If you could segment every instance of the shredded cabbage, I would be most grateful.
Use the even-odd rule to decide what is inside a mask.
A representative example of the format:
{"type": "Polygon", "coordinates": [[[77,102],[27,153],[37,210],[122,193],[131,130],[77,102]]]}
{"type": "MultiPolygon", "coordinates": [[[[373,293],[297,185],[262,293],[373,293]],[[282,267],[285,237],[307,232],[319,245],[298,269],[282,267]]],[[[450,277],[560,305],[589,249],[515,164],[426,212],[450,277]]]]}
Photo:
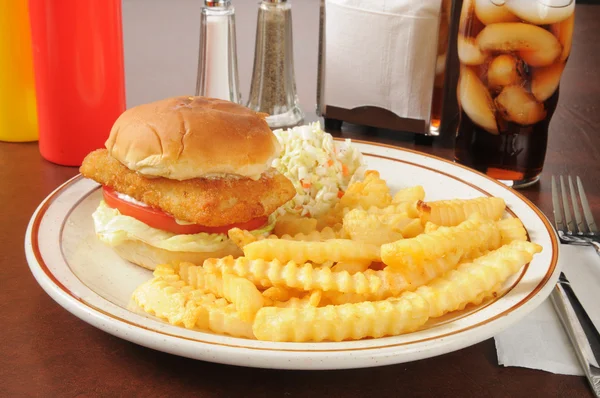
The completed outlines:
{"type": "MultiPolygon", "coordinates": [[[[178,235],[151,227],[135,218],[121,214],[117,209],[108,206],[102,200],[92,216],[94,221],[95,230],[100,240],[109,245],[116,246],[127,240],[139,240],[155,247],[170,251],[201,252],[216,251],[228,245],[228,238],[226,234],[209,233],[183,234],[178,235]]],[[[261,228],[250,232],[257,235],[269,234],[275,226],[276,216],[270,216],[268,224],[261,228]]]]}
{"type": "Polygon", "coordinates": [[[336,146],[332,136],[321,129],[320,122],[310,124],[285,130],[281,129],[273,131],[282,146],[281,156],[273,161],[272,166],[287,177],[295,186],[297,193],[295,197],[283,206],[280,210],[305,216],[317,217],[325,213],[334,206],[350,183],[356,179],[362,179],[364,174],[365,166],[361,152],[355,147],[351,145],[351,139],[346,139],[344,143],[336,146]]]}

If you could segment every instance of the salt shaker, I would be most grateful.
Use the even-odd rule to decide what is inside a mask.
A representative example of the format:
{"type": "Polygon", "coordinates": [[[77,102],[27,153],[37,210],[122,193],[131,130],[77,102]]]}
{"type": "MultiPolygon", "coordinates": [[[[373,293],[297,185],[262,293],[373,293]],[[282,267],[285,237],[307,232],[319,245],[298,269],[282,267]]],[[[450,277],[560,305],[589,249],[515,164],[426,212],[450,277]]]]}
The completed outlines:
{"type": "Polygon", "coordinates": [[[292,19],[291,4],[286,0],[262,0],[259,6],[256,39],[254,64],[248,107],[258,112],[270,114],[266,119],[270,127],[275,128],[286,127],[296,125],[302,122],[304,116],[299,106],[296,90],[294,70],[292,36],[292,19]]]}
{"type": "Polygon", "coordinates": [[[236,42],[235,11],[230,0],[205,0],[201,13],[199,57],[196,95],[222,99],[237,103],[241,103],[241,96],[239,91],[236,42]]]}

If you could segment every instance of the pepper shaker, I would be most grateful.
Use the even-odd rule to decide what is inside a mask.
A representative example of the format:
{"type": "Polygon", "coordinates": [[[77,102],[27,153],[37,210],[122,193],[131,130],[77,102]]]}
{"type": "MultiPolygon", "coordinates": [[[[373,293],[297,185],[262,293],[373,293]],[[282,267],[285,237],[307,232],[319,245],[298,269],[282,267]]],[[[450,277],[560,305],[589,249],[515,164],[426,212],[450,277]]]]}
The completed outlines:
{"type": "Polygon", "coordinates": [[[199,57],[196,95],[228,100],[237,103],[241,103],[241,96],[239,90],[237,62],[236,34],[235,23],[235,11],[230,0],[205,0],[201,13],[199,57]]]}
{"type": "Polygon", "coordinates": [[[266,119],[270,127],[275,128],[293,126],[302,122],[304,116],[299,106],[296,90],[294,70],[292,36],[292,21],[291,4],[286,0],[262,0],[259,5],[254,63],[248,107],[258,112],[270,114],[266,119]]]}

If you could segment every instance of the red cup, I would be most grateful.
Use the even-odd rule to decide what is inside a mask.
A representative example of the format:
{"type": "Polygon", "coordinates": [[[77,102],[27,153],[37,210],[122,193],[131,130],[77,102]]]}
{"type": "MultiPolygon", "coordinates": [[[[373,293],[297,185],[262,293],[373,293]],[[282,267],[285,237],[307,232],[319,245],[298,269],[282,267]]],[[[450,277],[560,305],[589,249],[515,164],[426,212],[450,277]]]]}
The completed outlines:
{"type": "Polygon", "coordinates": [[[42,157],[54,163],[70,166],[79,166],[87,153],[103,146],[116,119],[125,109],[125,94],[121,0],[29,0],[33,55],[39,125],[39,146],[42,157]]]}

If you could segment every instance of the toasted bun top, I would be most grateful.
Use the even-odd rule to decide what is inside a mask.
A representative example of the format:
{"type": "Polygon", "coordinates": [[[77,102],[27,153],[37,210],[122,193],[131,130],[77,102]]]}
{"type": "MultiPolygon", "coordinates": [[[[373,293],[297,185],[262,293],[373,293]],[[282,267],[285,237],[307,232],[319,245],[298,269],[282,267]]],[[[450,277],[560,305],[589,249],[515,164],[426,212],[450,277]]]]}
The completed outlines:
{"type": "Polygon", "coordinates": [[[280,149],[277,139],[270,129],[264,118],[264,114],[257,113],[241,105],[222,100],[202,97],[174,97],[147,104],[136,106],[125,111],[116,121],[105,144],[110,154],[130,169],[149,176],[160,176],[177,180],[228,175],[238,175],[256,179],[269,168],[273,159],[277,156],[280,149]]]}

